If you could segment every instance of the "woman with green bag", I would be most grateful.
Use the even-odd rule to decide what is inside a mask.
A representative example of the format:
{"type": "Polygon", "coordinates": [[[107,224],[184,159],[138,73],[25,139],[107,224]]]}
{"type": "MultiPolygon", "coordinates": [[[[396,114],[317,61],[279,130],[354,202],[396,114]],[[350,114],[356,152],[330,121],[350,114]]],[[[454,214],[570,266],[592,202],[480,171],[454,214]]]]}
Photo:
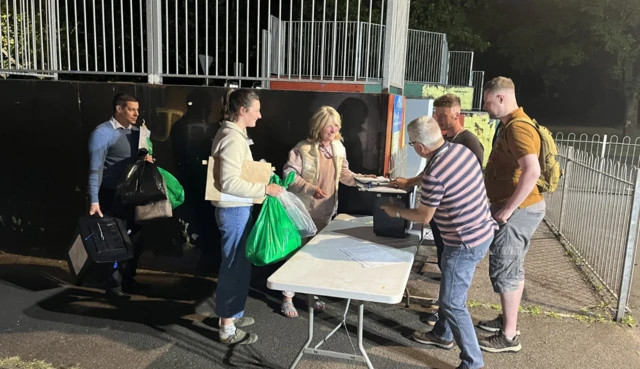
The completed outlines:
{"type": "MultiPolygon", "coordinates": [[[[215,313],[220,318],[219,323],[220,329],[219,334],[220,342],[227,344],[251,344],[257,342],[258,336],[239,329],[254,324],[254,319],[243,316],[250,285],[251,264],[246,257],[246,242],[253,225],[251,214],[251,203],[226,200],[214,201],[216,221],[221,234],[221,249],[222,256],[215,299],[215,313]]],[[[223,194],[244,198],[259,198],[266,195],[277,196],[283,191],[282,187],[275,184],[267,185],[247,182],[241,178],[242,165],[244,161],[253,161],[246,129],[256,126],[256,121],[261,118],[259,98],[254,91],[247,89],[239,89],[228,93],[223,104],[223,122],[213,141],[211,156],[220,162],[220,186],[223,194]]]]}

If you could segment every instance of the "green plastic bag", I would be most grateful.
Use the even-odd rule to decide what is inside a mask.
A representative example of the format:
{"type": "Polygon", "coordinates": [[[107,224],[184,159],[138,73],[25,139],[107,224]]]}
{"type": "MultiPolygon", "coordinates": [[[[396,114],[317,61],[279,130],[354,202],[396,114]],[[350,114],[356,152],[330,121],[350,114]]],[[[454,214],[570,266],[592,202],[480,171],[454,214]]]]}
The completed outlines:
{"type": "MultiPolygon", "coordinates": [[[[268,196],[265,200],[257,220],[248,237],[246,248],[246,255],[248,260],[256,266],[263,266],[281,261],[294,252],[301,246],[301,239],[300,234],[296,226],[287,213],[280,201],[274,197],[268,196]]],[[[282,186],[286,189],[295,179],[295,172],[291,172],[287,177],[284,182],[275,174],[271,176],[270,183],[274,183],[282,186]]]]}
{"type": "MultiPolygon", "coordinates": [[[[179,182],[172,174],[165,170],[159,167],[156,167],[161,174],[165,182],[167,190],[167,197],[171,203],[172,209],[174,209],[183,204],[185,199],[185,195],[183,186],[179,182]]],[[[153,144],[149,137],[147,139],[148,151],[150,155],[153,155],[153,144]]]]}
{"type": "Polygon", "coordinates": [[[167,171],[159,167],[156,167],[161,174],[165,182],[167,190],[167,197],[171,204],[173,210],[184,203],[185,197],[184,189],[177,179],[173,175],[167,171]]]}

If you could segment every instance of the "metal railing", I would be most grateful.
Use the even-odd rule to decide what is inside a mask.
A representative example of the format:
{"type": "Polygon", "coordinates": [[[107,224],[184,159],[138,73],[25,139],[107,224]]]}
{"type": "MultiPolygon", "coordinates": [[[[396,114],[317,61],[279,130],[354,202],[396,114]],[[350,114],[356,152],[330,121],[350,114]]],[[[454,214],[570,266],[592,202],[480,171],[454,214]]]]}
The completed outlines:
{"type": "Polygon", "coordinates": [[[625,136],[621,138],[616,135],[602,135],[595,134],[591,136],[584,134],[577,135],[571,132],[565,136],[562,132],[555,135],[555,141],[575,148],[577,150],[586,151],[596,156],[613,160],[625,164],[629,167],[636,167],[640,166],[640,138],[633,139],[629,136],[625,136]]]}
{"type": "Polygon", "coordinates": [[[472,71],[472,85],[474,89],[473,102],[473,110],[482,110],[483,104],[483,97],[484,75],[485,75],[484,71],[472,71]]]}
{"type": "Polygon", "coordinates": [[[14,74],[22,73],[51,76],[55,73],[65,72],[95,74],[145,75],[145,18],[146,6],[144,1],[114,1],[90,2],[75,0],[57,1],[51,0],[13,1],[6,1],[1,4],[2,27],[2,40],[0,56],[0,63],[3,72],[14,74]]]}
{"type": "Polygon", "coordinates": [[[408,32],[407,45],[407,55],[405,80],[412,82],[433,83],[441,83],[447,69],[448,53],[446,45],[446,34],[426,31],[414,30],[410,29],[408,32]]]}
{"type": "Polygon", "coordinates": [[[451,85],[468,86],[472,86],[472,74],[474,53],[470,51],[449,51],[448,56],[448,62],[449,64],[447,76],[447,84],[451,85]]]}
{"type": "Polygon", "coordinates": [[[352,21],[348,22],[340,21],[331,24],[327,24],[320,21],[313,22],[307,21],[280,21],[283,38],[280,43],[275,42],[272,46],[272,56],[273,60],[271,73],[281,77],[292,78],[310,76],[321,78],[349,80],[380,80],[382,76],[382,57],[384,45],[384,26],[379,24],[352,21]]]}
{"type": "Polygon", "coordinates": [[[557,189],[554,193],[546,195],[547,209],[547,219],[556,230],[567,242],[569,251],[579,258],[608,292],[617,300],[616,320],[621,320],[624,316],[629,298],[638,234],[638,223],[640,216],[640,179],[637,168],[630,168],[625,164],[606,159],[558,141],[559,160],[564,172],[557,189]]]}
{"type": "Polygon", "coordinates": [[[297,81],[316,79],[333,83],[382,83],[384,88],[404,88],[404,81],[472,86],[471,67],[473,63],[473,52],[449,51],[446,34],[408,29],[410,2],[406,0],[327,2],[311,0],[274,0],[266,2],[247,0],[212,1],[208,0],[109,0],[93,1],[71,0],[0,0],[0,74],[28,74],[57,78],[58,74],[148,76],[150,83],[161,83],[163,78],[179,77],[223,80],[262,82],[267,87],[268,81],[285,78],[297,81]]]}
{"type": "Polygon", "coordinates": [[[386,79],[388,85],[403,88],[409,0],[366,1],[362,0],[341,1],[283,0],[256,1],[252,0],[108,0],[94,1],[72,0],[0,0],[0,74],[36,74],[57,77],[57,73],[147,76],[150,83],[162,83],[162,78],[179,77],[241,81],[266,82],[284,77],[305,81],[311,78],[334,83],[353,81],[376,83],[386,79]]]}

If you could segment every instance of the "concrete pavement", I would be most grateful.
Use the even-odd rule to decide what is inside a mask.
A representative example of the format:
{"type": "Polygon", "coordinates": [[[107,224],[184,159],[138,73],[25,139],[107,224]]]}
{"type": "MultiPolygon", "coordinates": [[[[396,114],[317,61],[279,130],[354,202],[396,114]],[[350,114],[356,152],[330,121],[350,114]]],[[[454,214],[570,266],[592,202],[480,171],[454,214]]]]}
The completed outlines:
{"type": "MultiPolygon", "coordinates": [[[[126,305],[115,307],[105,301],[102,291],[71,286],[66,268],[67,262],[0,254],[0,359],[17,356],[24,361],[42,360],[57,368],[288,368],[306,339],[308,319],[303,308],[298,319],[288,319],[279,314],[279,293],[264,288],[264,278],[271,271],[263,269],[254,274],[253,288],[247,306],[247,314],[256,318],[257,324],[248,329],[261,337],[255,345],[230,348],[216,342],[215,319],[210,319],[213,309],[209,297],[215,289],[215,278],[142,271],[139,281],[153,284],[151,291],[144,296],[136,296],[126,305]]],[[[523,349],[519,354],[485,354],[486,368],[625,368],[640,367],[640,328],[599,321],[596,314],[604,314],[598,296],[582,278],[553,236],[543,225],[534,238],[527,262],[528,282],[520,321],[523,349]]],[[[412,341],[409,337],[414,330],[430,329],[423,323],[429,312],[414,300],[412,306],[365,304],[365,346],[375,368],[453,368],[459,364],[457,347],[449,351],[424,346],[412,341]]],[[[497,298],[489,288],[486,258],[478,267],[469,297],[474,320],[493,318],[497,313],[497,298]]],[[[437,295],[437,283],[428,277],[436,276],[434,265],[417,263],[409,284],[412,294],[428,297],[437,295]]],[[[315,338],[319,340],[335,326],[344,308],[344,300],[328,300],[327,311],[317,317],[315,338]]],[[[362,368],[366,366],[328,358],[304,358],[298,368],[362,368]]],[[[354,351],[346,332],[342,330],[327,342],[326,348],[346,352],[354,351]]],[[[348,319],[350,337],[355,346],[356,319],[354,306],[348,319]]]]}

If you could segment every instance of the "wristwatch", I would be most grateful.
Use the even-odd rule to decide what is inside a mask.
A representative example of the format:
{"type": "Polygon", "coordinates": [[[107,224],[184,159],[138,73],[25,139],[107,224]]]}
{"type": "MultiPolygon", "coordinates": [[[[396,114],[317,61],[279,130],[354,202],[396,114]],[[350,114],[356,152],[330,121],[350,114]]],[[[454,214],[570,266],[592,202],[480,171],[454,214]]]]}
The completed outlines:
{"type": "Polygon", "coordinates": [[[395,214],[396,218],[400,218],[400,214],[399,211],[395,211],[397,212],[395,214]]]}

